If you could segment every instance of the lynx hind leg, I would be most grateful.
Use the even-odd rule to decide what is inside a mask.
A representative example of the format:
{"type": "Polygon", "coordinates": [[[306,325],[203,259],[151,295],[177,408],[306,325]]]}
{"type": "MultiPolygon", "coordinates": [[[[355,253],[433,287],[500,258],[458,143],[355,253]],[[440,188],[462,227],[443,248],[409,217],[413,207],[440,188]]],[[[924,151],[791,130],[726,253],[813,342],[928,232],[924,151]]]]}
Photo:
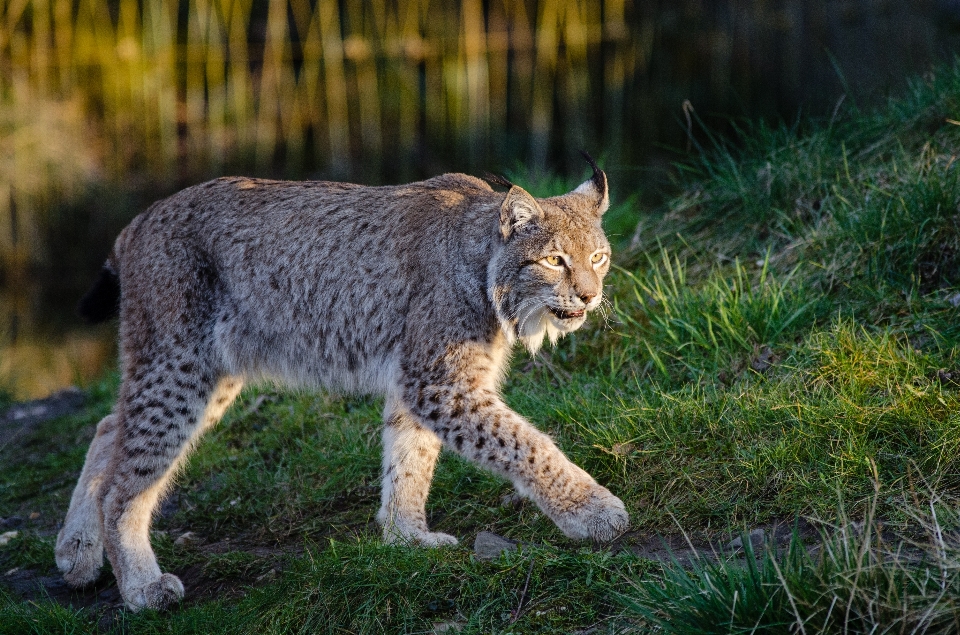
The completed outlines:
{"type": "Polygon", "coordinates": [[[122,420],[110,472],[101,490],[101,503],[105,549],[116,576],[121,594],[127,606],[135,611],[145,608],[162,609],[180,600],[184,593],[183,585],[175,575],[161,572],[150,544],[149,531],[152,515],[173,474],[189,448],[202,431],[215,423],[240,391],[242,383],[238,378],[226,378],[216,381],[207,373],[191,371],[196,365],[185,363],[180,365],[180,373],[171,372],[170,364],[134,376],[124,392],[128,395],[119,411],[122,420]]]}
{"type": "Polygon", "coordinates": [[[99,493],[112,453],[116,430],[117,415],[111,414],[100,421],[86,457],[83,469],[73,493],[64,523],[58,535],[55,550],[55,559],[57,566],[70,586],[81,587],[96,580],[99,575],[103,562],[102,522],[99,504],[99,493]]]}
{"type": "Polygon", "coordinates": [[[405,543],[431,547],[457,544],[457,539],[449,534],[429,531],[426,519],[425,505],[441,445],[439,438],[432,432],[422,427],[401,410],[387,405],[383,438],[383,462],[382,503],[377,518],[383,529],[384,541],[388,543],[405,543]]]}

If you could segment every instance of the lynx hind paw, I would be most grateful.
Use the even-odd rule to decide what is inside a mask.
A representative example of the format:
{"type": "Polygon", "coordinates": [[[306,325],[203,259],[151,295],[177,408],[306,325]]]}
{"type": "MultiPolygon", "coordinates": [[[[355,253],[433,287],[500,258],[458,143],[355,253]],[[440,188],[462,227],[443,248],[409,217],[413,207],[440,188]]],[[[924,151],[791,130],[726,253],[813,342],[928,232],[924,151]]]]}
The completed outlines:
{"type": "Polygon", "coordinates": [[[66,538],[61,534],[56,544],[55,555],[56,564],[68,585],[74,588],[79,588],[94,582],[98,579],[103,563],[103,545],[101,540],[80,534],[76,534],[66,538]]]}
{"type": "Polygon", "coordinates": [[[600,485],[594,485],[585,503],[575,510],[565,515],[558,526],[568,537],[578,539],[591,539],[597,542],[610,542],[627,531],[629,527],[629,516],[622,501],[600,485]]]}
{"type": "Polygon", "coordinates": [[[164,610],[177,603],[184,597],[184,587],[179,578],[172,574],[164,573],[156,580],[134,591],[131,598],[125,597],[127,607],[136,612],[143,609],[164,610]]]}
{"type": "Polygon", "coordinates": [[[418,546],[423,547],[433,547],[454,546],[460,543],[458,539],[451,535],[439,532],[415,531],[400,532],[397,528],[385,529],[383,539],[386,544],[418,546]]]}

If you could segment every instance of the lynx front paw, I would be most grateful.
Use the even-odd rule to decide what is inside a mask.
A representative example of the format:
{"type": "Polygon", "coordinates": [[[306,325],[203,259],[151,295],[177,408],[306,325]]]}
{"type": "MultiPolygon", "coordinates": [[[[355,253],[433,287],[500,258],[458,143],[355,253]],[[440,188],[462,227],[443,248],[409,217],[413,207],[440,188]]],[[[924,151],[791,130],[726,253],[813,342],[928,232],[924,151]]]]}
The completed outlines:
{"type": "Polygon", "coordinates": [[[577,506],[562,513],[554,520],[567,537],[577,539],[591,539],[598,542],[608,542],[623,534],[629,527],[629,517],[621,500],[600,485],[592,484],[583,502],[577,506]]]}
{"type": "Polygon", "coordinates": [[[95,581],[99,576],[103,563],[103,544],[99,536],[92,536],[82,533],[74,533],[66,536],[62,530],[56,543],[55,556],[55,561],[65,580],[71,587],[78,588],[85,586],[95,581]]]}
{"type": "Polygon", "coordinates": [[[172,574],[164,573],[158,579],[128,593],[124,591],[123,596],[128,608],[135,612],[145,608],[157,610],[163,610],[180,601],[184,595],[184,587],[179,578],[172,574]]]}

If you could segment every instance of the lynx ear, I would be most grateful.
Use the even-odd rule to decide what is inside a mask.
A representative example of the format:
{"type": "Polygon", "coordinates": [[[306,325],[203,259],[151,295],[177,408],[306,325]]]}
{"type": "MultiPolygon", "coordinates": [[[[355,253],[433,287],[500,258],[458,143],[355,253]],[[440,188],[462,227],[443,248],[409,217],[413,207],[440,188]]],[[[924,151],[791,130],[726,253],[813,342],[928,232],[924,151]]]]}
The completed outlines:
{"type": "Polygon", "coordinates": [[[593,158],[586,152],[582,150],[580,152],[591,166],[593,170],[593,174],[591,178],[583,183],[575,189],[573,193],[586,195],[595,201],[595,215],[600,216],[609,208],[609,199],[607,178],[604,172],[600,170],[593,158]]]}
{"type": "Polygon", "coordinates": [[[532,222],[539,221],[543,216],[543,211],[534,198],[519,186],[513,185],[508,192],[500,209],[500,228],[503,239],[507,240],[516,230],[532,222]]]}

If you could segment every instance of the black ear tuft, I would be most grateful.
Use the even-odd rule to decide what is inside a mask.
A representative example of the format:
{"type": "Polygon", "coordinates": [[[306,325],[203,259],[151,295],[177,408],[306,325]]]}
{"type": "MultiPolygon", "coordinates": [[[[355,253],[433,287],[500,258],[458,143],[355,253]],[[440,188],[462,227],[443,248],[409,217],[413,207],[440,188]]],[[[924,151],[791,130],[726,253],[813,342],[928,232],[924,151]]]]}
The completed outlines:
{"type": "Polygon", "coordinates": [[[514,184],[502,176],[486,172],[482,178],[492,184],[504,187],[511,188],[515,185],[514,184]]]}
{"type": "Polygon", "coordinates": [[[579,151],[591,167],[593,171],[592,180],[598,192],[605,193],[607,188],[607,182],[605,174],[598,166],[594,159],[585,150],[581,149],[579,151]]]}

